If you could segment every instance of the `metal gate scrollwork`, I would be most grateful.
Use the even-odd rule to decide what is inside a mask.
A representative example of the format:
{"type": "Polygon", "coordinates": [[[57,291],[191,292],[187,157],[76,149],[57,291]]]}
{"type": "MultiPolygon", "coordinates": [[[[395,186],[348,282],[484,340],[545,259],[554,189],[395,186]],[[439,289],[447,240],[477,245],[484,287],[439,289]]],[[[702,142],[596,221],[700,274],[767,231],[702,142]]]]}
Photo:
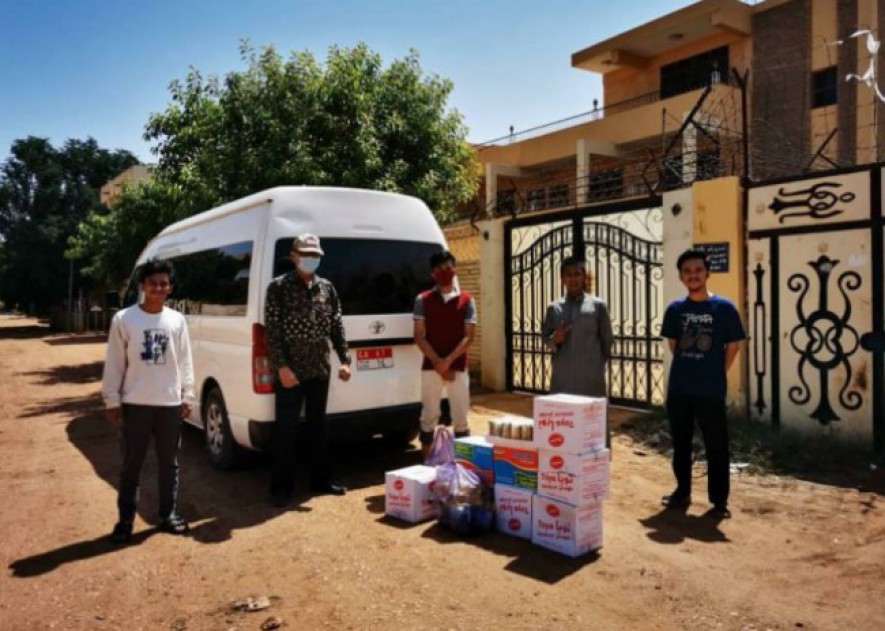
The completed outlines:
{"type": "Polygon", "coordinates": [[[520,218],[509,223],[506,232],[509,291],[507,302],[508,389],[539,393],[549,391],[551,356],[541,337],[541,328],[548,303],[562,295],[559,267],[564,258],[574,253],[586,258],[591,286],[589,290],[607,301],[612,321],[614,344],[607,374],[610,400],[616,404],[644,407],[663,404],[664,395],[663,343],[658,334],[663,314],[663,258],[661,208],[644,206],[631,209],[612,207],[537,218],[520,218]]]}
{"type": "Polygon", "coordinates": [[[841,367],[844,371],[844,380],[838,395],[839,403],[848,410],[857,410],[863,404],[863,398],[857,390],[850,391],[852,372],[849,359],[858,350],[860,338],[857,331],[851,326],[851,302],[847,292],[858,290],[862,284],[860,275],[853,271],[844,271],[835,282],[844,300],[844,308],[841,315],[833,311],[830,304],[829,285],[831,274],[840,262],[823,255],[816,260],[808,263],[815,271],[819,285],[819,295],[816,309],[806,312],[805,299],[810,289],[811,282],[805,274],[797,273],[790,276],[786,284],[792,292],[799,293],[796,308],[799,322],[792,330],[789,337],[791,345],[800,357],[798,370],[801,386],[792,386],[788,394],[792,402],[798,405],[805,405],[811,399],[812,391],[805,377],[805,368],[809,365],[818,372],[820,401],[810,416],[823,425],[840,420],[830,404],[829,387],[831,372],[841,367]]]}

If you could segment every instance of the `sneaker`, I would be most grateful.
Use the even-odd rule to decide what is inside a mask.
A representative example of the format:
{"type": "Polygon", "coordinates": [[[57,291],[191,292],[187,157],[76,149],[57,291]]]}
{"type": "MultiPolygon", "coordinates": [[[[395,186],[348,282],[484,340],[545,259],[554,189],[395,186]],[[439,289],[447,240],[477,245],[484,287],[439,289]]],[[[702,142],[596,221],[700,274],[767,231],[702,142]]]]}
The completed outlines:
{"type": "Polygon", "coordinates": [[[346,486],[331,482],[326,482],[324,483],[311,484],[311,490],[314,495],[327,495],[344,496],[347,492],[346,486]]]}
{"type": "Polygon", "coordinates": [[[161,520],[157,527],[159,531],[177,535],[184,535],[189,532],[189,524],[182,517],[174,513],[173,514],[161,520]]]}
{"type": "Polygon", "coordinates": [[[662,505],[669,509],[686,509],[690,506],[691,502],[690,496],[677,493],[673,493],[662,498],[662,505]]]}
{"type": "Polygon", "coordinates": [[[133,528],[133,524],[130,522],[118,522],[114,527],[110,537],[111,541],[116,544],[125,544],[129,542],[132,536],[133,528]]]}
{"type": "Polygon", "coordinates": [[[731,518],[731,512],[726,504],[717,504],[707,512],[707,515],[715,519],[722,520],[731,518]]]}

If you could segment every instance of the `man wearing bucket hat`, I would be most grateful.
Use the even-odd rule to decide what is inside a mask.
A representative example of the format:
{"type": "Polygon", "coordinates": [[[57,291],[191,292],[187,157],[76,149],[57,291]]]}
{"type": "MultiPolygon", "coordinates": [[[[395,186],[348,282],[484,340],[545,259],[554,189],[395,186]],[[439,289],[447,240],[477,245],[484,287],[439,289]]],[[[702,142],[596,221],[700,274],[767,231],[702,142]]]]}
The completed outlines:
{"type": "Polygon", "coordinates": [[[341,364],[337,377],[345,382],[351,378],[350,363],[339,298],[332,283],[316,274],[324,252],[316,235],[306,233],[295,237],[290,255],[295,270],[274,279],[268,287],[265,309],[265,321],[269,355],[276,371],[275,389],[276,397],[272,452],[273,457],[271,491],[273,504],[284,507],[290,500],[295,488],[295,468],[297,456],[303,455],[310,462],[310,488],[313,493],[346,494],[346,489],[332,481],[325,416],[331,369],[329,341],[335,351],[341,364]],[[300,422],[302,406],[306,412],[304,422],[300,422]]]}

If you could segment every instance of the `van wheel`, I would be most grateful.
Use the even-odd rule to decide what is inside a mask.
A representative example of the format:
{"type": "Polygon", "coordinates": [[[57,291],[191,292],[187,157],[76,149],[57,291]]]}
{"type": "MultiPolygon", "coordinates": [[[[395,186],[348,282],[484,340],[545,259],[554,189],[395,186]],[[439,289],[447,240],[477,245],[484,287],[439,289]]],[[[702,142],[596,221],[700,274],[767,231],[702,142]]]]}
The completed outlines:
{"type": "Polygon", "coordinates": [[[215,468],[222,470],[232,469],[238,462],[241,452],[232,435],[225,403],[220,389],[214,387],[207,396],[203,417],[205,436],[205,444],[210,461],[215,468]]]}

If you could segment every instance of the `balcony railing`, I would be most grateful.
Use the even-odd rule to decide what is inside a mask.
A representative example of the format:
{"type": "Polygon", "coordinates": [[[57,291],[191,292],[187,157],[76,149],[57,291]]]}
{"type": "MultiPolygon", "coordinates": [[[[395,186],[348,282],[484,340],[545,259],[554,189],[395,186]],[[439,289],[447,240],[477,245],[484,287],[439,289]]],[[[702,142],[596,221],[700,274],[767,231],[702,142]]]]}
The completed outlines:
{"type": "MultiPolygon", "coordinates": [[[[663,100],[689,92],[707,87],[711,83],[708,81],[685,87],[677,94],[670,94],[662,99],[660,91],[651,92],[634,97],[552,122],[519,131],[474,145],[478,148],[497,146],[505,146],[598,120],[626,111],[663,100]]],[[[728,78],[724,76],[723,83],[728,78]]]]}
{"type": "Polygon", "coordinates": [[[665,191],[682,188],[696,181],[713,179],[733,173],[733,165],[723,160],[717,150],[708,149],[663,159],[649,174],[647,179],[643,176],[648,159],[641,160],[639,154],[618,168],[591,172],[588,177],[566,176],[560,175],[542,179],[535,179],[529,183],[499,190],[496,199],[485,200],[485,214],[492,217],[509,216],[548,210],[574,208],[600,203],[632,198],[658,195],[665,191]]]}

